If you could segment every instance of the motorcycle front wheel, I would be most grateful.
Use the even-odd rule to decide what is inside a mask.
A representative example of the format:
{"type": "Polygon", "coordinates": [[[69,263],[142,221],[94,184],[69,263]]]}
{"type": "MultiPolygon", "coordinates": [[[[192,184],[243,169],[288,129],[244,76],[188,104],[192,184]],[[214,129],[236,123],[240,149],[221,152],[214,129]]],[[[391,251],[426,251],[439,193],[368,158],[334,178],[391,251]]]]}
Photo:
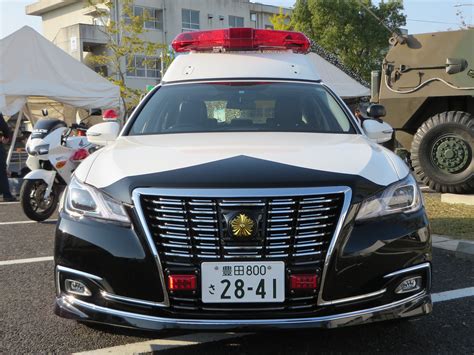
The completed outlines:
{"type": "Polygon", "coordinates": [[[48,198],[44,197],[48,185],[42,180],[24,180],[20,190],[20,200],[23,211],[28,218],[35,221],[43,221],[49,218],[55,211],[58,203],[59,195],[59,188],[55,183],[48,198]]]}

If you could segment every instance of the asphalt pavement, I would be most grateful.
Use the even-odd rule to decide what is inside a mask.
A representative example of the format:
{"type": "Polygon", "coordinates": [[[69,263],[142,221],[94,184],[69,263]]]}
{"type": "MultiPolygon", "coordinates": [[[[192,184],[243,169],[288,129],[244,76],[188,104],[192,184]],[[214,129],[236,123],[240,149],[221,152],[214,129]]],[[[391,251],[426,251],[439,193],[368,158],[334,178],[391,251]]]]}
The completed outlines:
{"type": "MultiPolygon", "coordinates": [[[[171,354],[211,354],[218,353],[237,354],[308,354],[336,352],[445,353],[474,354],[474,296],[469,296],[435,303],[433,314],[416,320],[375,323],[370,325],[329,330],[270,331],[247,334],[233,334],[166,331],[157,333],[136,331],[128,329],[105,327],[91,327],[55,316],[53,312],[54,286],[53,261],[43,257],[53,256],[54,221],[45,223],[30,223],[21,211],[20,204],[0,204],[0,331],[2,338],[0,345],[0,353],[72,353],[121,346],[108,351],[125,353],[131,350],[123,345],[147,342],[154,344],[151,348],[171,354]],[[30,258],[44,258],[37,262],[31,262],[30,258]],[[10,261],[19,261],[15,265],[10,261]]],[[[470,288],[474,287],[474,262],[460,259],[440,249],[434,249],[433,278],[433,293],[470,288]]]]}

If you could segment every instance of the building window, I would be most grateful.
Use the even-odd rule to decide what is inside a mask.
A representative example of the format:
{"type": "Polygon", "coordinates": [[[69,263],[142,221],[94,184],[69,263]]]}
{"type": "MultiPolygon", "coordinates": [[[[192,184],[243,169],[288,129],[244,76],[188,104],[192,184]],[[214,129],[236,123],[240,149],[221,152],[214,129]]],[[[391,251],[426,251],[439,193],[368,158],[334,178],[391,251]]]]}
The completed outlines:
{"type": "Polygon", "coordinates": [[[265,25],[265,29],[268,29],[273,30],[274,28],[274,26],[272,25],[265,25]]]}
{"type": "Polygon", "coordinates": [[[236,27],[244,27],[244,17],[232,16],[233,15],[229,16],[229,27],[233,28],[236,27]]]}
{"type": "Polygon", "coordinates": [[[130,77],[156,78],[160,78],[160,59],[157,57],[149,57],[141,55],[135,55],[127,58],[127,76],[130,77]]]}
{"type": "Polygon", "coordinates": [[[162,29],[162,11],[158,9],[152,8],[143,8],[145,9],[143,10],[147,12],[146,18],[147,16],[147,21],[144,22],[144,27],[148,29],[162,29]]]}
{"type": "Polygon", "coordinates": [[[199,11],[192,10],[186,9],[182,9],[182,30],[185,31],[189,31],[198,30],[200,29],[199,12],[199,11]]]}
{"type": "MultiPolygon", "coordinates": [[[[146,17],[147,21],[144,21],[144,28],[149,29],[162,29],[162,10],[154,8],[149,7],[137,6],[133,6],[133,16],[142,17],[146,17]]],[[[130,19],[125,13],[125,23],[131,23],[130,19]]]]}

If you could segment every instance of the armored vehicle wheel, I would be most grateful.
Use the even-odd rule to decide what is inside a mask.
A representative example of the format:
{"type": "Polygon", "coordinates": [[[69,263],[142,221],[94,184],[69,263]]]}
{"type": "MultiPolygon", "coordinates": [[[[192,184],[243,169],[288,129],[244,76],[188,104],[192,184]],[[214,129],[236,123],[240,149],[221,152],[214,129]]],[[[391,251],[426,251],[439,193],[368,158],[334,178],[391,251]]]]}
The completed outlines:
{"type": "Polygon", "coordinates": [[[460,111],[450,111],[438,114],[425,121],[417,131],[414,137],[411,148],[411,155],[412,165],[419,180],[426,184],[432,189],[439,192],[474,193],[474,163],[473,159],[474,143],[474,118],[471,114],[460,111]]]}

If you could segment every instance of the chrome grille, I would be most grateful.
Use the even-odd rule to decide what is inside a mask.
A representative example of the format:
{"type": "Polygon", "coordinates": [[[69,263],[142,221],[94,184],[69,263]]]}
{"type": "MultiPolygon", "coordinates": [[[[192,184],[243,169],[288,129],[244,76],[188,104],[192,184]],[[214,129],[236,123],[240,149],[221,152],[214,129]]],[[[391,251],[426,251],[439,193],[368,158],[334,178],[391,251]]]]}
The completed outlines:
{"type": "MultiPolygon", "coordinates": [[[[164,273],[200,273],[200,262],[211,261],[258,260],[284,261],[288,272],[321,271],[327,251],[338,222],[344,200],[344,192],[301,196],[282,196],[258,198],[206,198],[174,197],[144,194],[140,195],[141,208],[160,259],[164,273]],[[258,224],[260,237],[247,242],[229,241],[224,215],[230,211],[238,212],[258,211],[262,217],[258,224]]],[[[173,309],[191,311],[207,311],[228,310],[244,311],[250,305],[232,306],[201,304],[200,299],[200,290],[196,293],[185,295],[170,295],[170,304],[173,309]]],[[[257,310],[293,310],[310,311],[315,308],[317,295],[294,295],[287,290],[285,304],[275,304],[259,305],[257,310]]]]}
{"type": "Polygon", "coordinates": [[[163,265],[180,265],[199,266],[200,262],[208,260],[245,259],[253,258],[275,260],[283,260],[292,265],[317,264],[321,263],[338,220],[343,200],[343,194],[330,194],[313,196],[262,198],[255,199],[175,198],[147,195],[141,195],[141,201],[143,210],[163,265]],[[262,239],[239,243],[226,241],[226,224],[223,216],[226,211],[259,211],[263,217],[259,227],[262,239]]]}

